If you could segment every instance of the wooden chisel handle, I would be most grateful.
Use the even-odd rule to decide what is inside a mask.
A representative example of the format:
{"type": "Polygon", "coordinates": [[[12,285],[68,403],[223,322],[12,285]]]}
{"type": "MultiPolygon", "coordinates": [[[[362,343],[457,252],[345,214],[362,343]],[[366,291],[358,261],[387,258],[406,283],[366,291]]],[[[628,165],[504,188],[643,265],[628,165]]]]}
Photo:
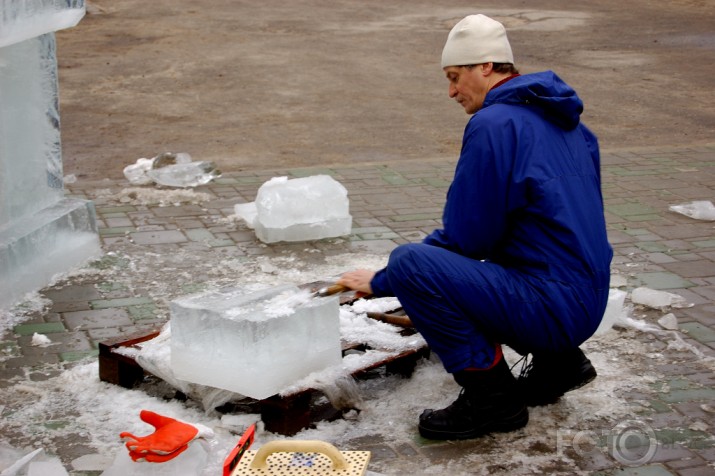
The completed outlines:
{"type": "Polygon", "coordinates": [[[350,291],[350,288],[339,284],[333,284],[333,285],[322,288],[317,291],[315,295],[321,297],[329,296],[343,292],[350,291]]]}
{"type": "Polygon", "coordinates": [[[367,317],[376,320],[394,325],[401,327],[408,328],[412,328],[414,327],[411,321],[408,316],[402,315],[398,315],[390,314],[379,312],[367,312],[367,317]]]}

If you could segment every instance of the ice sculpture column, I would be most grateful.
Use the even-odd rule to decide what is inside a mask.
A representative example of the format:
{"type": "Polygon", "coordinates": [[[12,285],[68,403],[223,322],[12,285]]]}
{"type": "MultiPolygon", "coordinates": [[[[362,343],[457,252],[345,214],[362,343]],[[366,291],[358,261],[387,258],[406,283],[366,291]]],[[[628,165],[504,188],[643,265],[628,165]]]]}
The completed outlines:
{"type": "Polygon", "coordinates": [[[56,273],[62,272],[100,253],[94,207],[92,202],[65,197],[61,151],[55,31],[75,26],[85,14],[84,0],[0,0],[0,309],[10,307],[26,293],[44,287],[56,273]]]}

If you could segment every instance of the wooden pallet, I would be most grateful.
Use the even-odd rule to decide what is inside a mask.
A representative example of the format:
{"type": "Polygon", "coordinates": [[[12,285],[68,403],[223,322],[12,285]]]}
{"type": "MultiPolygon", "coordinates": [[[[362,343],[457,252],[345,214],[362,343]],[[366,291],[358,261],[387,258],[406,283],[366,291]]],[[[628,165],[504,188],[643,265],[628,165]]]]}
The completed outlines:
{"type": "MultiPolygon", "coordinates": [[[[216,409],[225,413],[245,412],[259,413],[267,431],[289,436],[294,434],[318,421],[340,418],[342,413],[327,402],[320,390],[308,389],[291,395],[281,396],[277,395],[261,400],[246,399],[239,402],[229,402],[216,409]]],[[[159,335],[159,330],[151,332],[106,340],[99,344],[99,372],[100,380],[127,388],[132,388],[144,382],[151,377],[133,358],[114,351],[126,347],[137,347],[159,335]]],[[[429,349],[425,346],[418,349],[405,351],[359,369],[352,373],[353,377],[358,379],[365,378],[377,372],[410,376],[419,360],[429,356],[429,349]]],[[[371,350],[366,344],[342,342],[343,357],[350,352],[371,350]]],[[[340,297],[341,305],[355,300],[354,296],[349,295],[340,297]]],[[[407,336],[415,333],[414,329],[406,328],[400,332],[407,336]]],[[[405,315],[400,310],[391,315],[405,315]]],[[[306,286],[315,286],[316,282],[306,286]]]]}

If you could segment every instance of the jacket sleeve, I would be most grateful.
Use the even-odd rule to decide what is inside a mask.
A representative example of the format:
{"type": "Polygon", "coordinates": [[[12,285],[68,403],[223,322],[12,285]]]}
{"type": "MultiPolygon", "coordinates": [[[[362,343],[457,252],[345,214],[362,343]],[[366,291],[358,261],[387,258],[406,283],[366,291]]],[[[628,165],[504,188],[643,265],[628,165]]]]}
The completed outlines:
{"type": "Polygon", "coordinates": [[[389,285],[385,269],[378,270],[373,277],[370,284],[374,297],[389,297],[394,296],[394,293],[389,285]]]}
{"type": "Polygon", "coordinates": [[[513,128],[488,116],[478,113],[471,118],[466,129],[459,160],[455,172],[455,176],[448,192],[443,215],[443,228],[435,231],[423,239],[424,243],[445,248],[475,259],[489,259],[506,229],[507,206],[511,165],[514,152],[511,147],[516,141],[510,135],[513,128]]]}

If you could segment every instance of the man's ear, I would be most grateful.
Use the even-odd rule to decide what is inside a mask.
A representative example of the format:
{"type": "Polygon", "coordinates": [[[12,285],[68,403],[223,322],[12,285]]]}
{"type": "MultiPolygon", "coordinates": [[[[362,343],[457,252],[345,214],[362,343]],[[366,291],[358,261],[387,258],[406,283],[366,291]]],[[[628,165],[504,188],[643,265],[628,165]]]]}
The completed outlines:
{"type": "Polygon", "coordinates": [[[481,72],[484,77],[489,76],[493,71],[493,65],[492,61],[487,63],[483,63],[480,65],[481,69],[481,72]]]}

